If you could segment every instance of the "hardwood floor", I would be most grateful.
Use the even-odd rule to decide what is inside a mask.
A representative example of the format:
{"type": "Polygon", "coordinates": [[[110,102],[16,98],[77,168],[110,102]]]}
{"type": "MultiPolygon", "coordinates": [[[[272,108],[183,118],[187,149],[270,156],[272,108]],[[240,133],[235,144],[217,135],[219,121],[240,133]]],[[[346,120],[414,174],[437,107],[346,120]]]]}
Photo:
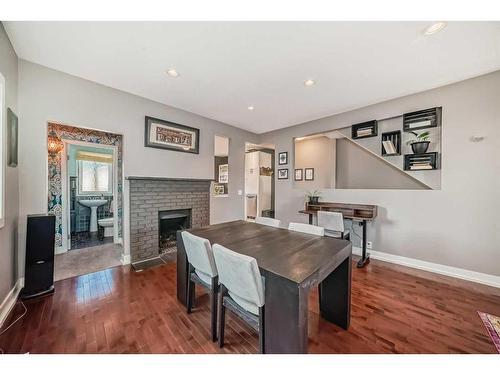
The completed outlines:
{"type": "MultiPolygon", "coordinates": [[[[136,273],[127,266],[114,268],[57,282],[54,296],[26,302],[28,313],[0,338],[0,348],[7,353],[257,353],[258,336],[229,312],[224,348],[220,349],[210,339],[208,296],[197,288],[197,303],[193,313],[189,316],[175,298],[175,263],[136,273]]],[[[318,295],[314,292],[310,298],[309,329],[309,353],[497,353],[477,313],[477,309],[500,316],[500,293],[497,289],[373,260],[370,265],[362,269],[353,268],[352,303],[352,316],[350,329],[345,331],[321,319],[318,314],[318,295]]],[[[22,307],[19,303],[10,317],[11,321],[22,313],[22,307]]]]}

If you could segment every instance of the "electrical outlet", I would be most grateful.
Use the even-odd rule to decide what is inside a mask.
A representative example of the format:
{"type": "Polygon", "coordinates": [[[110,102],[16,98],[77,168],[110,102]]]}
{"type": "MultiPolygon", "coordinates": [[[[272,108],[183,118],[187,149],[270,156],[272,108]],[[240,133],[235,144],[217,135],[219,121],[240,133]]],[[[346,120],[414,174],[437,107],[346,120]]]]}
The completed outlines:
{"type": "Polygon", "coordinates": [[[372,249],[372,242],[371,241],[367,241],[366,245],[367,249],[372,249]]]}

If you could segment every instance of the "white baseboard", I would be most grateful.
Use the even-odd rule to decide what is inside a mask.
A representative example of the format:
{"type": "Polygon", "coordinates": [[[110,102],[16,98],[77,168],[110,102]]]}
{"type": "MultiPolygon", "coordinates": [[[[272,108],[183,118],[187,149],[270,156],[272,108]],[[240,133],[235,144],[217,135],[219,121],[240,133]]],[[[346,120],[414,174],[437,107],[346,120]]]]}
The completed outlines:
{"type": "Polygon", "coordinates": [[[56,247],[55,249],[55,253],[56,255],[65,253],[69,250],[63,246],[60,247],[56,247]]]}
{"type": "Polygon", "coordinates": [[[126,255],[122,254],[121,257],[120,262],[121,260],[122,265],[130,264],[131,262],[131,257],[130,255],[126,255]]]}
{"type": "MultiPolygon", "coordinates": [[[[439,264],[420,260],[372,250],[367,250],[371,258],[376,259],[417,269],[423,270],[439,274],[479,283],[495,287],[500,288],[500,276],[491,275],[454,267],[439,264]]],[[[352,246],[353,254],[361,256],[362,252],[361,248],[352,246]]]]}
{"type": "Polygon", "coordinates": [[[19,278],[16,283],[10,292],[9,292],[0,305],[0,328],[9,315],[15,304],[21,290],[24,285],[24,278],[19,278]]]}

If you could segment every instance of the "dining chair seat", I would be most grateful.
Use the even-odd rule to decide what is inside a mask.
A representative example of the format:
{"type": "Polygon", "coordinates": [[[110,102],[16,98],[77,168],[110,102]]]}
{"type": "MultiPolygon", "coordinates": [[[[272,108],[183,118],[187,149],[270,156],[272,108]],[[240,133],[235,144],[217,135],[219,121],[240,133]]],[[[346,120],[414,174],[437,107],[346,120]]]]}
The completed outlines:
{"type": "Polygon", "coordinates": [[[294,231],[320,236],[324,236],[324,228],[322,227],[309,224],[290,222],[289,225],[288,229],[294,231]]]}

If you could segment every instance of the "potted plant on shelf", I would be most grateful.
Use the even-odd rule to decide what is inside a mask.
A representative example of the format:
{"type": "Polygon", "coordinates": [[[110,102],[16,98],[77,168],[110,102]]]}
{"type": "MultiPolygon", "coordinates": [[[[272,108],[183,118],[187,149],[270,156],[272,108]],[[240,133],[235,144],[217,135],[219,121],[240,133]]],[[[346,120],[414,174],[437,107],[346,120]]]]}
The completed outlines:
{"type": "Polygon", "coordinates": [[[407,145],[410,145],[414,154],[422,154],[427,152],[430,142],[429,138],[430,136],[430,132],[428,131],[423,132],[419,134],[415,132],[412,131],[408,133],[414,134],[415,138],[411,139],[406,142],[407,145]]]}
{"type": "Polygon", "coordinates": [[[320,194],[318,190],[313,190],[315,191],[311,191],[306,194],[306,198],[307,198],[310,204],[317,204],[319,200],[320,194]]]}

